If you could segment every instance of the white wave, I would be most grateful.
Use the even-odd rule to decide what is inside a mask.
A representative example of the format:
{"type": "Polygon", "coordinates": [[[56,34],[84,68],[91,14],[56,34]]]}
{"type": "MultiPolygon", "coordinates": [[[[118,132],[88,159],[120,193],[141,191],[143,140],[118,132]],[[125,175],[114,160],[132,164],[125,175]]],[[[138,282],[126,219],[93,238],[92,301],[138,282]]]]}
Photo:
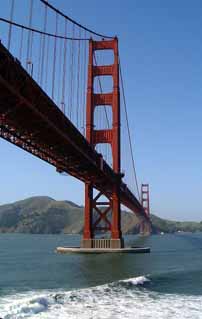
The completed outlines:
{"type": "Polygon", "coordinates": [[[147,282],[151,282],[150,281],[147,277],[143,276],[138,276],[140,277],[131,278],[123,280],[122,280],[119,282],[131,283],[131,284],[136,286],[137,285],[142,285],[147,282]]]}
{"type": "Polygon", "coordinates": [[[99,286],[91,288],[77,290],[64,292],[65,291],[50,291],[38,292],[34,291],[24,294],[18,294],[5,297],[0,300],[0,317],[7,319],[19,319],[23,318],[42,319],[104,319],[120,319],[124,318],[129,319],[151,319],[155,318],[162,319],[202,319],[202,296],[190,296],[175,294],[163,294],[143,289],[128,289],[120,283],[129,283],[136,286],[141,285],[150,280],[146,277],[141,276],[120,281],[112,284],[99,286]]]}
{"type": "Polygon", "coordinates": [[[47,310],[49,304],[47,296],[45,295],[34,297],[37,294],[34,292],[30,292],[27,294],[19,294],[12,296],[7,296],[6,298],[2,298],[2,302],[0,301],[0,315],[1,317],[3,313],[3,318],[8,319],[26,318],[31,318],[31,316],[45,311],[47,310]],[[2,308],[3,310],[2,312],[1,310],[2,308]]]}

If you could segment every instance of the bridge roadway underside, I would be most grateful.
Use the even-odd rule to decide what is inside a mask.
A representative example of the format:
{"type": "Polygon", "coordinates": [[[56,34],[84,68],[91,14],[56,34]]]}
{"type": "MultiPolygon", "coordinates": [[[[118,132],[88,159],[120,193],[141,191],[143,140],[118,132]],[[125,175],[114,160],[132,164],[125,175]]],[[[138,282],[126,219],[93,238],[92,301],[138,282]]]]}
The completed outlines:
{"type": "MultiPolygon", "coordinates": [[[[109,197],[111,197],[113,184],[119,182],[120,178],[103,159],[101,155],[97,153],[78,130],[72,123],[31,77],[21,65],[19,61],[13,57],[5,47],[0,42],[0,137],[10,142],[32,154],[54,166],[59,170],[67,173],[84,182],[91,182],[95,188],[103,192],[109,197]]],[[[131,192],[125,184],[121,181],[120,189],[121,203],[137,214],[142,220],[149,220],[141,204],[131,192]]]]}

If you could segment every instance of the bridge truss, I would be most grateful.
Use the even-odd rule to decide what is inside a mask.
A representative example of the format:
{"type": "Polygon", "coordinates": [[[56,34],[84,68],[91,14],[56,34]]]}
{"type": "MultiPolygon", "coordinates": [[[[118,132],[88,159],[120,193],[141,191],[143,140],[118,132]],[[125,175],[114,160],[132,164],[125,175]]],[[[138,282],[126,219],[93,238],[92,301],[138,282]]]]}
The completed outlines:
{"type": "MultiPolygon", "coordinates": [[[[144,203],[134,195],[125,182],[121,167],[121,112],[119,79],[120,75],[120,62],[117,38],[99,39],[100,35],[95,33],[96,39],[81,37],[82,26],[69,18],[45,1],[41,1],[44,6],[44,27],[41,32],[33,27],[33,0],[30,0],[30,7],[29,24],[26,26],[14,21],[14,0],[11,0],[11,8],[10,19],[0,18],[3,23],[9,25],[7,47],[0,42],[0,137],[10,142],[56,167],[58,172],[66,172],[85,183],[85,210],[83,244],[86,247],[91,247],[92,240],[97,232],[107,231],[111,233],[112,247],[123,247],[121,228],[121,203],[139,216],[140,223],[149,234],[150,226],[149,209],[144,208],[144,203]],[[112,50],[114,59],[113,64],[97,64],[96,57],[96,51],[112,50]],[[12,50],[12,39],[13,27],[21,32],[21,43],[19,47],[19,55],[16,59],[16,47],[12,50]],[[48,8],[55,13],[56,29],[54,34],[47,31],[47,16],[48,8]],[[105,93],[100,84],[100,77],[107,77],[112,76],[113,82],[113,91],[105,93]],[[34,55],[34,37],[36,33],[40,35],[39,40],[39,58],[38,69],[35,68],[36,62],[34,55]],[[111,127],[102,128],[102,122],[97,128],[95,114],[98,107],[101,112],[97,114],[97,120],[104,119],[108,121],[111,114],[111,127]],[[83,63],[81,58],[82,52],[80,41],[89,41],[89,54],[83,49],[85,60],[88,56],[88,64],[83,63]],[[76,38],[74,27],[72,37],[67,32],[67,21],[80,28],[78,33],[80,37],[76,38]],[[51,47],[50,39],[52,39],[52,63],[47,64],[45,58],[51,47]],[[67,58],[68,58],[67,41],[71,42],[71,63],[68,70],[67,58]],[[63,34],[58,31],[59,26],[58,22],[60,15],[65,20],[63,34]],[[102,153],[105,144],[110,145],[111,159],[102,153]],[[88,70],[87,99],[84,98],[86,88],[85,79],[85,72],[88,70]],[[23,66],[23,41],[27,43],[26,50],[28,54],[24,54],[25,64],[23,66]],[[95,94],[95,79],[99,80],[100,92],[95,94]],[[84,109],[80,106],[86,102],[86,122],[84,122],[84,109]],[[52,82],[48,83],[50,68],[52,68],[52,82]],[[65,73],[70,69],[69,82],[65,73]],[[27,39],[23,40],[23,33],[27,32],[27,39]],[[110,106],[111,113],[107,113],[106,106],[110,106]],[[57,50],[57,43],[60,39],[60,50],[57,50]],[[75,117],[72,115],[74,111],[73,105],[76,105],[75,117]],[[56,80],[58,70],[60,84],[56,80]],[[72,45],[77,40],[77,48],[72,45]],[[75,64],[75,51],[77,56],[77,63],[75,64]],[[74,66],[77,70],[74,76],[74,66]],[[59,57],[57,60],[57,52],[59,52],[59,57]],[[67,97],[66,90],[70,96],[67,97]],[[101,145],[100,149],[96,145],[101,145]]],[[[85,35],[89,30],[84,28],[85,35]]],[[[128,143],[131,147],[131,139],[128,143]]]]}

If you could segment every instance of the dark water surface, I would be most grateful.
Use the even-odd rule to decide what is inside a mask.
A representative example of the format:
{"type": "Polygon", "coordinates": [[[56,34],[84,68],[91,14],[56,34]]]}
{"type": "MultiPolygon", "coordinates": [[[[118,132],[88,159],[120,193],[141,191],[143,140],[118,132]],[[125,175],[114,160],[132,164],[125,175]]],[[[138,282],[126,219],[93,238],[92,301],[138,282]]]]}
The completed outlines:
{"type": "Polygon", "coordinates": [[[145,238],[139,238],[135,236],[126,237],[128,245],[142,245],[151,247],[151,254],[111,254],[89,255],[57,255],[54,251],[57,246],[77,246],[80,241],[80,236],[56,235],[38,235],[4,234],[0,235],[0,315],[4,318],[55,318],[56,314],[60,318],[202,318],[202,234],[180,234],[173,235],[156,235],[145,238]]]}

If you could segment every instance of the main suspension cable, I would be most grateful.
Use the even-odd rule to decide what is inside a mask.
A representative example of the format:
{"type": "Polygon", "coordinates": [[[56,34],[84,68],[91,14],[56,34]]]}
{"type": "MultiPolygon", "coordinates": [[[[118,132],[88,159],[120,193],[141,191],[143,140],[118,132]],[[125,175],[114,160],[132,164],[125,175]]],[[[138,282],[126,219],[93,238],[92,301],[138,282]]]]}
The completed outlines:
{"type": "Polygon", "coordinates": [[[20,28],[37,33],[43,35],[44,35],[55,38],[70,40],[77,41],[88,41],[90,40],[90,36],[89,38],[81,38],[69,37],[60,35],[56,35],[52,33],[46,32],[44,32],[35,28],[29,27],[22,24],[17,23],[13,21],[3,18],[0,17],[0,21],[4,22],[10,25],[13,25],[19,28],[20,28]]]}
{"type": "Polygon", "coordinates": [[[58,9],[56,8],[52,5],[46,1],[44,0],[40,0],[43,4],[47,6],[60,15],[63,16],[63,17],[71,22],[84,30],[85,30],[99,37],[112,39],[113,38],[115,37],[108,36],[101,34],[98,33],[82,25],[71,18],[63,13],[58,9]]]}

